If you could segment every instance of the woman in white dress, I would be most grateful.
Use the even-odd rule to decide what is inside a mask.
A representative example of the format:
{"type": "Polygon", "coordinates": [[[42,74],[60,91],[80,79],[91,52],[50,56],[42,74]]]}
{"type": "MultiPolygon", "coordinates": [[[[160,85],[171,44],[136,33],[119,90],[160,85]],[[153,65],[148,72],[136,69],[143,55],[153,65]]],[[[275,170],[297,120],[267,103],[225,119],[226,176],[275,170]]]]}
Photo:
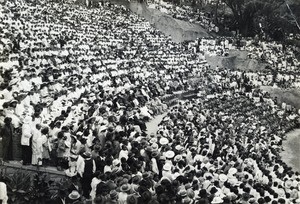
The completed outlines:
{"type": "Polygon", "coordinates": [[[42,160],[43,144],[43,140],[42,135],[40,129],[41,131],[41,126],[40,124],[36,124],[36,126],[34,130],[33,129],[32,144],[32,165],[40,165],[42,164],[42,160]]]}

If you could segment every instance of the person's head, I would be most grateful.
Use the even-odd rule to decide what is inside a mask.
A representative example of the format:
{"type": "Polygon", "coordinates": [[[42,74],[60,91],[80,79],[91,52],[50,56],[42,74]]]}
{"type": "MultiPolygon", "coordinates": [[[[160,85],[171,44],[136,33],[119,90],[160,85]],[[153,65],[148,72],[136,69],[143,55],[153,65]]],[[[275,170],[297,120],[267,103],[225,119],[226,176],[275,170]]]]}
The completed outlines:
{"type": "Polygon", "coordinates": [[[152,198],[151,192],[147,190],[148,191],[143,192],[141,195],[141,199],[143,203],[148,203],[152,198]]]}
{"type": "Polygon", "coordinates": [[[18,103],[18,101],[17,100],[13,100],[10,104],[11,107],[16,108],[16,107],[18,103]]]}
{"type": "Polygon", "coordinates": [[[12,120],[10,117],[6,117],[4,120],[5,125],[10,125],[12,120]]]}
{"type": "Polygon", "coordinates": [[[117,201],[118,199],[118,194],[116,190],[112,190],[111,192],[110,190],[110,196],[111,200],[117,201]]]}
{"type": "Polygon", "coordinates": [[[60,131],[59,133],[58,131],[57,137],[58,139],[62,139],[64,136],[64,132],[60,131]]]}
{"type": "Polygon", "coordinates": [[[99,195],[95,197],[94,202],[96,204],[102,204],[103,202],[102,196],[99,195]]]}
{"type": "Polygon", "coordinates": [[[80,198],[81,197],[78,191],[74,190],[68,195],[68,197],[71,201],[72,202],[78,201],[80,198]]]}
{"type": "Polygon", "coordinates": [[[202,189],[200,190],[198,195],[200,196],[198,197],[205,198],[207,197],[207,191],[204,189],[202,189]]]}
{"type": "Polygon", "coordinates": [[[61,121],[60,123],[59,121],[55,123],[55,127],[58,128],[62,127],[61,126],[61,121]]]}
{"type": "Polygon", "coordinates": [[[122,145],[122,150],[126,151],[127,149],[128,148],[124,145],[122,145]]]}
{"type": "Polygon", "coordinates": [[[41,129],[41,125],[40,124],[36,124],[36,129],[39,130],[41,129]]]}
{"type": "Polygon", "coordinates": [[[49,133],[49,129],[50,128],[46,127],[42,129],[41,132],[43,135],[47,135],[49,133]]]}

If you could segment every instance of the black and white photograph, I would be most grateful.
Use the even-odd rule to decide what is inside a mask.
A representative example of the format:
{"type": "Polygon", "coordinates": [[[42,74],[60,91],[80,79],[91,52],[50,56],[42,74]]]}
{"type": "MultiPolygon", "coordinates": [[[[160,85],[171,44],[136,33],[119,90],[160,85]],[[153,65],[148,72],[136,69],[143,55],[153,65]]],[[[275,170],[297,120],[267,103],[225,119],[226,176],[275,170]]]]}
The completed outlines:
{"type": "Polygon", "coordinates": [[[300,204],[300,0],[0,0],[0,204],[300,204]]]}

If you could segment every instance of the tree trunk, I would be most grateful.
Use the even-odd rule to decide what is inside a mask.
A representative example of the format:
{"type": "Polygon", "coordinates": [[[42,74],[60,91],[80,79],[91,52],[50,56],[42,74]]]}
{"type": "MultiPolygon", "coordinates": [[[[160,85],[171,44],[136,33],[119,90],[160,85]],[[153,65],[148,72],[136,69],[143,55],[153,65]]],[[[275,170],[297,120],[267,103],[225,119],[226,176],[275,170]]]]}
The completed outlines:
{"type": "Polygon", "coordinates": [[[243,18],[238,21],[239,29],[239,31],[241,35],[246,37],[250,37],[254,36],[254,21],[253,17],[249,16],[245,17],[245,15],[243,18]]]}
{"type": "Polygon", "coordinates": [[[218,10],[220,1],[218,0],[217,0],[215,8],[215,15],[214,13],[215,17],[215,23],[218,24],[218,10]]]}

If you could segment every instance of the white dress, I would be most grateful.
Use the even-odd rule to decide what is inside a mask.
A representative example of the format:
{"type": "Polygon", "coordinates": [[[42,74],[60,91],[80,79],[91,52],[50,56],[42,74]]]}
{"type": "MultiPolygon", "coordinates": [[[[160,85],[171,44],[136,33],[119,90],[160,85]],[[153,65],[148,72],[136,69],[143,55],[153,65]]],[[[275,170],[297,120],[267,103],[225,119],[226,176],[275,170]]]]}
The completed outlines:
{"type": "Polygon", "coordinates": [[[37,165],[39,161],[39,159],[42,159],[43,145],[43,139],[40,131],[35,129],[33,133],[32,140],[32,163],[33,165],[37,165]]]}

